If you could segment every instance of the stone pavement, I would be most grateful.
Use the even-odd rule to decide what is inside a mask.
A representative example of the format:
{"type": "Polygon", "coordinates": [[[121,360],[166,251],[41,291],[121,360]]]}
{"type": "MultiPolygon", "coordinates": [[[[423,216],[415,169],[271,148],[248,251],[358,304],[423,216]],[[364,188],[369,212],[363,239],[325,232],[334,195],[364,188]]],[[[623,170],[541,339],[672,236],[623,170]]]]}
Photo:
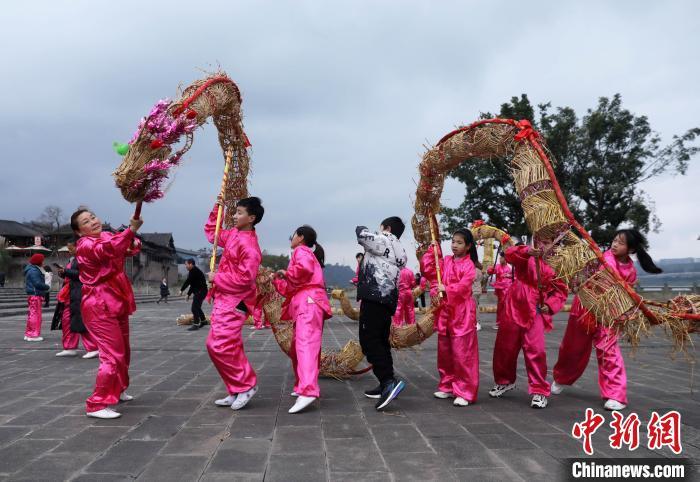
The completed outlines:
{"type": "MultiPolygon", "coordinates": [[[[530,409],[521,358],[517,389],[497,401],[486,395],[492,385],[491,358],[495,335],[492,315],[481,315],[485,328],[480,332],[481,382],[479,403],[466,408],[454,408],[451,402],[432,398],[437,379],[435,336],[416,349],[395,354],[397,373],[408,381],[407,389],[387,412],[377,413],[361,391],[376,384],[370,374],[349,381],[321,380],[322,402],[303,414],[289,415],[293,379],[288,358],[281,352],[269,331],[244,330],[247,352],[258,374],[260,391],[247,408],[238,412],[213,406],[213,400],[226,394],[203,346],[208,329],[193,333],[175,325],[175,316],[188,311],[188,305],[181,301],[165,305],[142,304],[132,320],[131,392],[137,399],[120,407],[123,417],[112,421],[98,421],[84,416],[84,401],[92,388],[98,360],[53,357],[60,348],[60,333],[47,331],[49,315],[45,313],[45,342],[30,344],[22,341],[24,319],[20,316],[0,319],[0,480],[77,480],[82,481],[155,480],[271,480],[561,480],[565,458],[583,456],[581,442],[570,437],[573,422],[582,420],[586,406],[606,416],[606,423],[593,438],[597,457],[672,457],[668,448],[652,452],[646,448],[646,422],[653,411],[679,410],[682,415],[683,456],[700,465],[700,415],[697,392],[690,394],[690,367],[683,358],[669,359],[669,345],[660,338],[647,341],[633,360],[625,347],[628,371],[630,408],[642,418],[641,447],[634,451],[610,449],[608,442],[610,414],[603,411],[598,397],[594,359],[577,387],[551,399],[547,410],[530,409]]],[[[324,335],[325,348],[337,348],[356,336],[357,324],[340,316],[328,321],[324,335]]],[[[548,360],[553,364],[564,327],[564,314],[548,337],[548,360]]]]}

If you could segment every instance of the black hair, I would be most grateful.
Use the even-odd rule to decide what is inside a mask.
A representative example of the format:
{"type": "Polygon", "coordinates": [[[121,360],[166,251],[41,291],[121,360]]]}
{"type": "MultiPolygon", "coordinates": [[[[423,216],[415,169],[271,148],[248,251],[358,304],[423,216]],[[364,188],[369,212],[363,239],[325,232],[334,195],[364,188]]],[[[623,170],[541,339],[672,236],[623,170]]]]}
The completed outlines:
{"type": "Polygon", "coordinates": [[[71,215],[70,220],[71,229],[76,233],[79,233],[78,217],[82,214],[86,212],[90,212],[90,210],[84,207],[80,207],[71,215]]]}
{"type": "Polygon", "coordinates": [[[472,261],[475,265],[479,262],[477,250],[475,241],[472,234],[470,230],[465,228],[457,229],[453,234],[453,236],[457,235],[461,236],[464,240],[465,244],[470,245],[469,256],[472,261]]]}
{"type": "Polygon", "coordinates": [[[195,260],[193,258],[189,258],[185,260],[186,265],[187,264],[196,265],[195,260]]]}
{"type": "Polygon", "coordinates": [[[43,268],[45,272],[47,272],[52,273],[52,269],[48,265],[44,265],[43,268]]]}
{"type": "Polygon", "coordinates": [[[249,198],[244,198],[238,201],[236,205],[238,207],[244,207],[248,215],[255,216],[255,221],[254,219],[253,225],[257,225],[263,218],[264,214],[264,210],[261,199],[257,197],[247,197],[249,198]]]}
{"type": "Polygon", "coordinates": [[[502,251],[499,253],[499,257],[501,257],[505,258],[505,253],[506,252],[502,251]]]}
{"type": "Polygon", "coordinates": [[[364,253],[360,252],[358,252],[357,254],[356,252],[355,258],[359,257],[364,258],[364,253]]]}
{"type": "Polygon", "coordinates": [[[629,229],[623,229],[616,231],[614,238],[621,234],[625,238],[628,249],[628,253],[636,254],[638,260],[641,267],[647,272],[657,274],[662,272],[662,269],[657,266],[647,252],[648,244],[646,237],[641,232],[636,229],[631,228],[629,229]]]}
{"type": "Polygon", "coordinates": [[[303,225],[296,229],[295,232],[298,236],[303,236],[304,240],[304,244],[308,247],[313,249],[314,254],[322,268],[325,266],[325,253],[321,245],[317,241],[317,233],[311,226],[307,225],[303,225]]]}
{"type": "Polygon", "coordinates": [[[401,218],[395,216],[384,219],[381,223],[382,226],[390,228],[391,232],[395,236],[400,239],[405,229],[405,225],[401,218]]]}

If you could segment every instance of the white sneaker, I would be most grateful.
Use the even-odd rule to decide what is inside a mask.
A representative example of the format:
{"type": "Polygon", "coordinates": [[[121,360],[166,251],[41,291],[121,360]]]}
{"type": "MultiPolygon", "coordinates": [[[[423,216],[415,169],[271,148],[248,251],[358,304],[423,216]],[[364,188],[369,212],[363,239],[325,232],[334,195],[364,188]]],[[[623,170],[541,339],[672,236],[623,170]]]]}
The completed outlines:
{"type": "Polygon", "coordinates": [[[463,407],[465,407],[469,405],[471,403],[465,399],[461,397],[456,397],[453,403],[454,406],[463,407]]]}
{"type": "Polygon", "coordinates": [[[88,412],[85,414],[89,417],[101,419],[113,419],[121,417],[121,414],[109,408],[104,409],[93,412],[88,412]]]}
{"type": "Polygon", "coordinates": [[[543,395],[539,394],[535,394],[532,398],[531,405],[532,408],[542,409],[547,407],[548,403],[548,398],[543,395]]]}
{"type": "Polygon", "coordinates": [[[498,324],[494,324],[493,326],[492,324],[492,329],[494,330],[498,330],[499,328],[498,324]]]}
{"type": "Polygon", "coordinates": [[[561,394],[564,389],[565,389],[565,385],[561,385],[559,384],[555,381],[553,381],[550,389],[552,394],[557,395],[561,394]]]}
{"type": "Polygon", "coordinates": [[[625,409],[628,406],[616,400],[610,399],[609,399],[605,402],[604,407],[605,409],[611,411],[616,411],[625,409]]]}
{"type": "Polygon", "coordinates": [[[222,399],[219,399],[215,401],[215,405],[225,407],[230,407],[235,400],[237,395],[233,394],[235,395],[230,395],[222,399]]]}
{"type": "Polygon", "coordinates": [[[477,322],[476,325],[476,331],[480,331],[482,329],[481,324],[477,322]]]}
{"type": "Polygon", "coordinates": [[[452,393],[445,392],[439,391],[437,391],[433,394],[435,398],[441,399],[445,399],[449,398],[453,396],[452,393]]]}
{"type": "Polygon", "coordinates": [[[489,392],[489,396],[493,398],[498,398],[500,397],[507,392],[515,388],[515,384],[513,382],[512,384],[502,385],[495,385],[489,392]]]}
{"type": "Polygon", "coordinates": [[[127,392],[122,392],[120,395],[120,396],[119,400],[123,402],[131,401],[135,398],[133,396],[126,393],[127,392]]]}
{"type": "Polygon", "coordinates": [[[24,341],[29,341],[29,337],[27,337],[26,335],[23,337],[24,341]]]}
{"type": "Polygon", "coordinates": [[[231,406],[232,410],[239,410],[246,406],[252,397],[256,394],[257,390],[257,386],[256,386],[247,391],[237,395],[231,406]]]}
{"type": "Polygon", "coordinates": [[[25,341],[32,342],[39,342],[44,341],[44,338],[40,336],[36,337],[25,337],[25,341]]]}
{"type": "Polygon", "coordinates": [[[64,350],[54,355],[57,357],[71,357],[79,355],[77,354],[79,353],[75,350],[64,350]]]}
{"type": "Polygon", "coordinates": [[[93,351],[91,351],[82,356],[83,359],[91,359],[96,357],[99,355],[99,351],[97,350],[93,351]]]}
{"type": "Polygon", "coordinates": [[[291,397],[295,397],[295,398],[299,396],[295,391],[292,391],[290,394],[291,397]]]}
{"type": "Polygon", "coordinates": [[[289,409],[288,413],[294,414],[299,412],[313,403],[317,398],[315,397],[309,397],[301,395],[297,399],[294,405],[289,409]]]}

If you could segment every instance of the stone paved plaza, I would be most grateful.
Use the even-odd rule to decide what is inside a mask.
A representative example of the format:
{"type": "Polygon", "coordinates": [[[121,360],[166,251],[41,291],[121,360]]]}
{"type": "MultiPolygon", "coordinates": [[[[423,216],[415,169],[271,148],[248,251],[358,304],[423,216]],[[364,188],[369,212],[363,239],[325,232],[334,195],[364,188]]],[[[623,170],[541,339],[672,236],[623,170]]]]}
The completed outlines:
{"type": "MultiPolygon", "coordinates": [[[[557,480],[563,478],[565,459],[584,456],[580,442],[570,435],[573,423],[582,420],[586,406],[607,417],[604,425],[593,438],[596,457],[673,457],[668,448],[654,452],[646,449],[646,423],[652,412],[676,409],[682,414],[683,457],[700,465],[700,395],[691,392],[691,368],[684,358],[670,359],[670,347],[661,337],[646,342],[633,359],[625,346],[629,381],[630,412],[636,412],[642,420],[641,447],[634,451],[611,449],[608,444],[610,413],[604,412],[598,396],[595,360],[577,386],[551,399],[547,410],[530,409],[521,358],[517,389],[496,401],[486,395],[492,384],[491,359],[496,330],[492,330],[493,315],[482,315],[483,330],[479,334],[481,365],[480,399],[476,405],[461,409],[431,397],[437,381],[435,336],[418,348],[394,354],[397,373],[407,381],[407,389],[387,412],[377,413],[361,391],[376,383],[370,374],[349,381],[321,380],[322,401],[300,415],[288,415],[293,378],[288,358],[281,352],[270,331],[244,330],[246,349],[259,377],[259,394],[240,412],[214,406],[212,401],[226,394],[203,346],[208,328],[193,333],[175,325],[175,316],[188,311],[188,304],[179,300],[168,305],[142,304],[132,320],[131,392],[136,399],[119,407],[124,416],[111,422],[86,418],[83,404],[93,385],[98,360],[54,357],[60,349],[60,333],[48,331],[49,315],[44,313],[44,343],[23,343],[23,316],[0,318],[0,480],[72,480],[89,481],[152,480],[183,481],[278,480],[557,480]]],[[[331,350],[356,337],[357,323],[337,316],[326,323],[324,346],[331,350]]],[[[559,315],[547,342],[550,375],[565,324],[565,315],[559,315]]]]}

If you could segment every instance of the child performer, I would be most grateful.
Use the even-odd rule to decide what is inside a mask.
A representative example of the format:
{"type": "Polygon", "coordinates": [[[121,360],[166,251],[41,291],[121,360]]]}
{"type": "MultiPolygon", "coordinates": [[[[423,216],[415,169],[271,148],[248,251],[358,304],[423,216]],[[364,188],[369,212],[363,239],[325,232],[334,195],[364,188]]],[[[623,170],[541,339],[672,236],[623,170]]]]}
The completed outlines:
{"type": "Polygon", "coordinates": [[[413,272],[408,267],[403,267],[400,272],[398,290],[398,303],[396,311],[393,318],[393,324],[396,326],[410,325],[415,323],[415,315],[413,293],[413,289],[415,286],[415,277],[413,272]]]}
{"type": "Polygon", "coordinates": [[[552,316],[562,308],[568,293],[566,285],[555,277],[555,273],[541,258],[543,251],[549,247],[546,243],[536,242],[537,249],[522,245],[514,246],[506,250],[506,259],[514,268],[515,277],[505,302],[505,317],[498,328],[493,357],[493,369],[496,386],[489,392],[490,396],[496,398],[515,388],[516,371],[519,352],[523,349],[528,379],[529,393],[532,397],[531,408],[546,408],[551,387],[547,379],[547,367],[545,345],[545,332],[552,330],[552,316]]]}
{"type": "Polygon", "coordinates": [[[254,324],[251,329],[261,330],[265,329],[269,329],[271,325],[269,321],[266,317],[263,308],[264,298],[258,294],[256,295],[255,304],[253,310],[253,318],[254,324]]]}
{"type": "MultiPolygon", "coordinates": [[[[222,229],[219,234],[218,245],[223,251],[217,272],[208,272],[208,279],[214,284],[210,293],[214,299],[210,320],[211,327],[206,343],[207,350],[213,363],[223,380],[229,393],[227,397],[215,401],[216,406],[223,406],[238,410],[244,407],[257,392],[257,380],[256,375],[245,354],[241,334],[243,325],[249,315],[241,309],[245,306],[251,312],[256,298],[256,278],[262,258],[255,227],[263,219],[264,209],[259,198],[249,197],[238,201],[236,211],[233,217],[234,227],[230,229],[222,229]]],[[[210,214],[204,229],[209,242],[214,243],[218,206],[222,202],[220,198],[210,214]]]]}
{"type": "Polygon", "coordinates": [[[124,271],[125,258],[140,253],[141,242],[134,236],[143,223],[143,219],[131,219],[129,228],[116,234],[103,231],[101,221],[89,210],[81,207],[71,215],[71,227],[78,236],[76,258],[80,268],[79,278],[82,283],[82,293],[81,312],[85,325],[98,347],[100,360],[94,393],[86,400],[86,414],[90,417],[106,419],[118,418],[122,415],[109,407],[121,401],[129,401],[134,398],[125,392],[129,384],[130,345],[129,336],[129,317],[136,309],[132,287],[124,271]]]}
{"type": "Polygon", "coordinates": [[[360,267],[362,263],[364,256],[364,254],[358,252],[356,255],[356,259],[357,265],[356,269],[355,276],[350,280],[353,285],[357,286],[359,282],[359,275],[360,267]]]}
{"type": "Polygon", "coordinates": [[[25,289],[28,301],[28,310],[24,341],[33,342],[39,342],[45,340],[41,336],[42,314],[42,308],[44,301],[45,295],[50,288],[45,282],[44,272],[41,268],[44,261],[44,254],[37,253],[31,256],[29,264],[24,267],[25,283],[25,289]]]}
{"type": "Polygon", "coordinates": [[[490,275],[495,275],[495,280],[491,283],[494,288],[497,299],[497,313],[495,329],[497,329],[505,315],[505,299],[507,292],[511,285],[513,280],[512,268],[507,262],[505,256],[505,252],[500,252],[498,263],[493,267],[489,268],[488,273],[490,275]]]}
{"type": "Polygon", "coordinates": [[[296,403],[289,409],[289,413],[297,413],[313,403],[320,395],[318,380],[323,328],[324,321],[332,317],[332,311],[326,293],[323,271],[325,257],[323,248],[318,244],[316,231],[307,224],[296,229],[291,239],[292,256],[287,270],[279,270],[274,276],[274,284],[276,289],[285,299],[282,309],[281,320],[293,320],[294,332],[289,353],[295,374],[296,381],[292,395],[297,397],[296,403]]]}
{"type": "Polygon", "coordinates": [[[393,314],[396,310],[398,299],[398,281],[401,268],[406,265],[407,256],[399,240],[406,226],[399,217],[393,216],[382,221],[379,233],[373,233],[363,226],[358,226],[356,230],[357,242],[364,247],[365,252],[359,275],[357,298],[360,302],[359,331],[359,341],[368,362],[372,364],[373,372],[380,383],[378,387],[364,391],[366,397],[378,400],[374,407],[378,410],[382,410],[392,402],[405,387],[405,381],[395,378],[389,337],[393,314]]]}
{"type": "Polygon", "coordinates": [[[64,278],[64,285],[58,295],[58,300],[65,304],[61,322],[63,351],[56,354],[57,357],[76,356],[80,337],[87,352],[82,358],[87,359],[96,357],[99,353],[96,344],[84,325],[81,312],[82,290],[82,285],[79,278],[79,265],[76,258],[76,245],[72,242],[68,242],[67,247],[71,257],[65,268],[57,270],[59,277],[64,278]]]}
{"type": "MultiPolygon", "coordinates": [[[[553,371],[554,382],[551,388],[552,394],[560,394],[567,385],[573,385],[584,372],[589,361],[592,347],[595,346],[598,365],[598,380],[601,396],[605,401],[604,408],[608,410],[621,410],[627,407],[626,387],[627,383],[624,361],[617,340],[617,334],[614,329],[596,324],[595,319],[583,308],[577,295],[574,299],[565,334],[560,346],[559,357],[553,371]]],[[[636,254],[642,268],[649,273],[659,273],[663,271],[656,266],[646,251],[647,240],[637,229],[623,229],[616,233],[610,249],[604,253],[605,260],[630,286],[636,282],[637,273],[629,254],[636,254]]]]}
{"type": "Polygon", "coordinates": [[[471,231],[467,229],[460,229],[453,234],[451,247],[454,255],[442,258],[440,264],[442,284],[438,284],[435,262],[435,249],[439,249],[439,244],[436,240],[422,258],[422,263],[424,274],[435,288],[431,294],[431,298],[443,292],[443,304],[436,315],[436,330],[438,334],[438,347],[437,362],[440,378],[438,389],[433,395],[437,398],[444,399],[454,396],[454,406],[467,406],[476,402],[479,382],[479,365],[478,342],[476,331],[475,302],[472,292],[476,271],[474,263],[478,261],[476,248],[471,231]]]}

